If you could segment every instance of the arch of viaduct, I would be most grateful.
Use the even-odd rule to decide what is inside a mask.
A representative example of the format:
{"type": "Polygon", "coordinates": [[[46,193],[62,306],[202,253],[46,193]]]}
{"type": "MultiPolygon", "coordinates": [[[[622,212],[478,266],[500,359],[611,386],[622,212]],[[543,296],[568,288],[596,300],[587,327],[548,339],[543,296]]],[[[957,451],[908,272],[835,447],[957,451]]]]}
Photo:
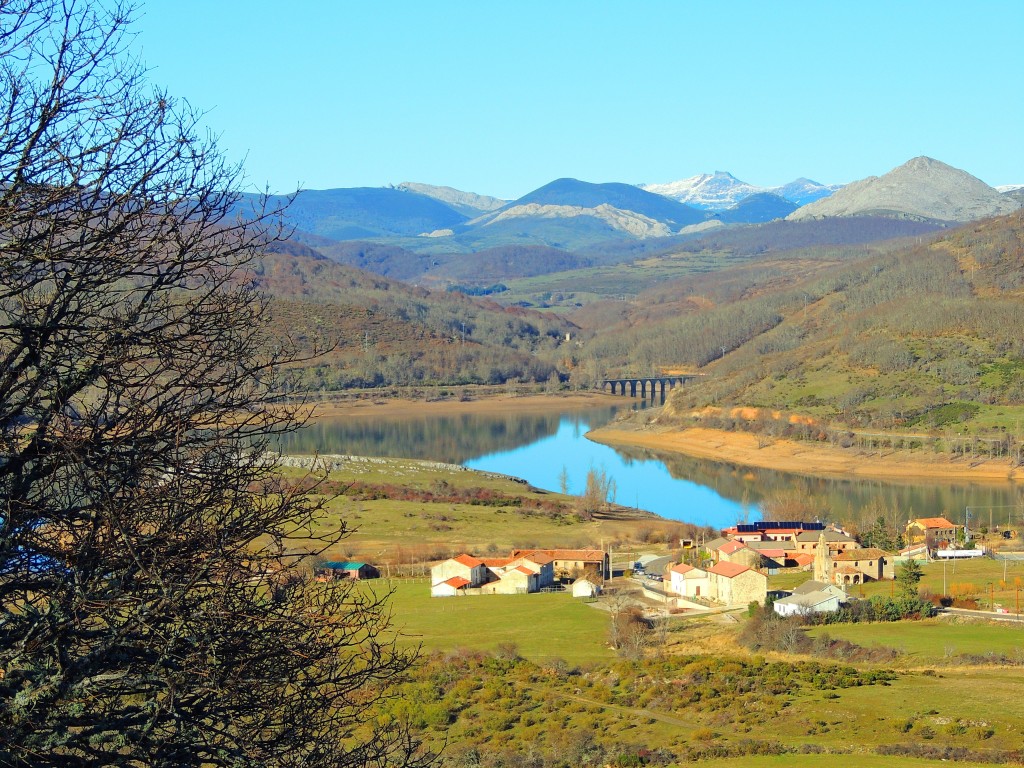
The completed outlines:
{"type": "Polygon", "coordinates": [[[601,391],[607,391],[610,386],[611,394],[626,396],[637,397],[639,392],[640,397],[654,396],[659,390],[662,396],[669,390],[681,385],[694,378],[694,376],[662,376],[658,377],[630,377],[605,379],[600,385],[601,391]]]}

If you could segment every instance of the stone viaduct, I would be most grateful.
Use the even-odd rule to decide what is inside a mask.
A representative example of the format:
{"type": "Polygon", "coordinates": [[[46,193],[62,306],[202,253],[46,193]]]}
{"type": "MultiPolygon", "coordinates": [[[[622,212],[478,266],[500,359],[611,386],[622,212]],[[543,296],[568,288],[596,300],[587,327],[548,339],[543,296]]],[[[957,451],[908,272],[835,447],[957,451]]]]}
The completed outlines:
{"type": "Polygon", "coordinates": [[[660,393],[663,397],[667,391],[696,378],[696,375],[674,375],[672,376],[637,377],[608,378],[602,381],[598,387],[603,391],[607,391],[610,386],[612,396],[618,394],[627,397],[627,389],[629,397],[637,397],[639,389],[639,397],[653,397],[660,388],[660,393]]]}

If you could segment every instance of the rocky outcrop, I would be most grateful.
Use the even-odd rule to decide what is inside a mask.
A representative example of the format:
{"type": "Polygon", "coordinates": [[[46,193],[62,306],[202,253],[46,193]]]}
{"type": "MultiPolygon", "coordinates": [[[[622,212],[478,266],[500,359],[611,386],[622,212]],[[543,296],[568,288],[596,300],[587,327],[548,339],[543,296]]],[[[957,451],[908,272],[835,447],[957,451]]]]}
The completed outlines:
{"type": "MultiPolygon", "coordinates": [[[[486,226],[509,219],[529,217],[536,218],[569,218],[588,216],[601,220],[614,229],[638,238],[663,237],[673,234],[671,229],[664,223],[635,212],[619,209],[607,204],[602,204],[591,208],[578,206],[556,205],[545,205],[534,203],[528,203],[511,207],[481,223],[486,226]]],[[[471,225],[478,223],[474,220],[471,225]]]]}
{"type": "Polygon", "coordinates": [[[423,195],[454,206],[460,209],[468,209],[480,213],[492,211],[506,205],[507,201],[493,197],[459,190],[448,186],[440,186],[411,182],[405,182],[398,185],[398,189],[423,195]]]}

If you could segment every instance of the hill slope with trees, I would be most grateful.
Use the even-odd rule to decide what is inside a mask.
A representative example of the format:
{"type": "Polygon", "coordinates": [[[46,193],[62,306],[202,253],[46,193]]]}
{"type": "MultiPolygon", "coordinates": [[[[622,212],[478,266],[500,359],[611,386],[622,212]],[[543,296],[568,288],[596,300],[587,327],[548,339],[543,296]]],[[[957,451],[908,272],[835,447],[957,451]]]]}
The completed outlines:
{"type": "MultiPolygon", "coordinates": [[[[588,353],[606,361],[618,359],[636,368],[687,366],[707,372],[707,379],[674,392],[668,410],[680,416],[708,407],[743,406],[798,412],[816,420],[852,428],[973,431],[993,435],[1008,429],[1019,434],[1024,408],[1024,227],[1020,213],[967,225],[935,239],[817,269],[803,279],[777,277],[775,287],[761,275],[716,294],[706,293],[703,307],[595,341],[588,353]]],[[[722,274],[716,283],[725,286],[722,274]]]]}
{"type": "Polygon", "coordinates": [[[304,351],[327,350],[321,356],[292,366],[294,388],[312,391],[388,385],[498,383],[509,381],[546,381],[555,374],[555,366],[546,360],[576,326],[557,317],[472,298],[456,292],[433,292],[413,287],[299,251],[290,245],[281,252],[264,253],[257,271],[258,286],[269,296],[272,319],[268,332],[280,342],[288,338],[304,351]]]}

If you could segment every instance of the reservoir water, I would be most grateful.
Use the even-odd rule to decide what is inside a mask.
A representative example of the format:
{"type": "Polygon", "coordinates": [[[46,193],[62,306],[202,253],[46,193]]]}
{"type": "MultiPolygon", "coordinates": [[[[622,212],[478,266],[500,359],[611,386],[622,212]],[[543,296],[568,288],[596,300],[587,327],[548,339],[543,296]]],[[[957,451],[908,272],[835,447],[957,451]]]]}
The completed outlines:
{"type": "Polygon", "coordinates": [[[586,440],[585,432],[609,422],[620,408],[604,407],[559,413],[515,411],[500,415],[462,414],[406,417],[354,416],[317,420],[300,432],[281,439],[281,452],[292,454],[332,453],[429,459],[518,476],[541,488],[559,492],[564,474],[570,493],[582,493],[590,468],[602,471],[616,483],[614,502],[649,510],[667,518],[720,527],[745,519],[757,519],[766,499],[799,499],[830,519],[846,519],[861,512],[883,512],[901,524],[912,517],[943,515],[960,524],[968,513],[974,525],[1000,525],[1020,515],[1023,492],[1015,486],[961,483],[899,484],[865,480],[831,480],[742,467],[637,448],[615,449],[586,440]]]}

